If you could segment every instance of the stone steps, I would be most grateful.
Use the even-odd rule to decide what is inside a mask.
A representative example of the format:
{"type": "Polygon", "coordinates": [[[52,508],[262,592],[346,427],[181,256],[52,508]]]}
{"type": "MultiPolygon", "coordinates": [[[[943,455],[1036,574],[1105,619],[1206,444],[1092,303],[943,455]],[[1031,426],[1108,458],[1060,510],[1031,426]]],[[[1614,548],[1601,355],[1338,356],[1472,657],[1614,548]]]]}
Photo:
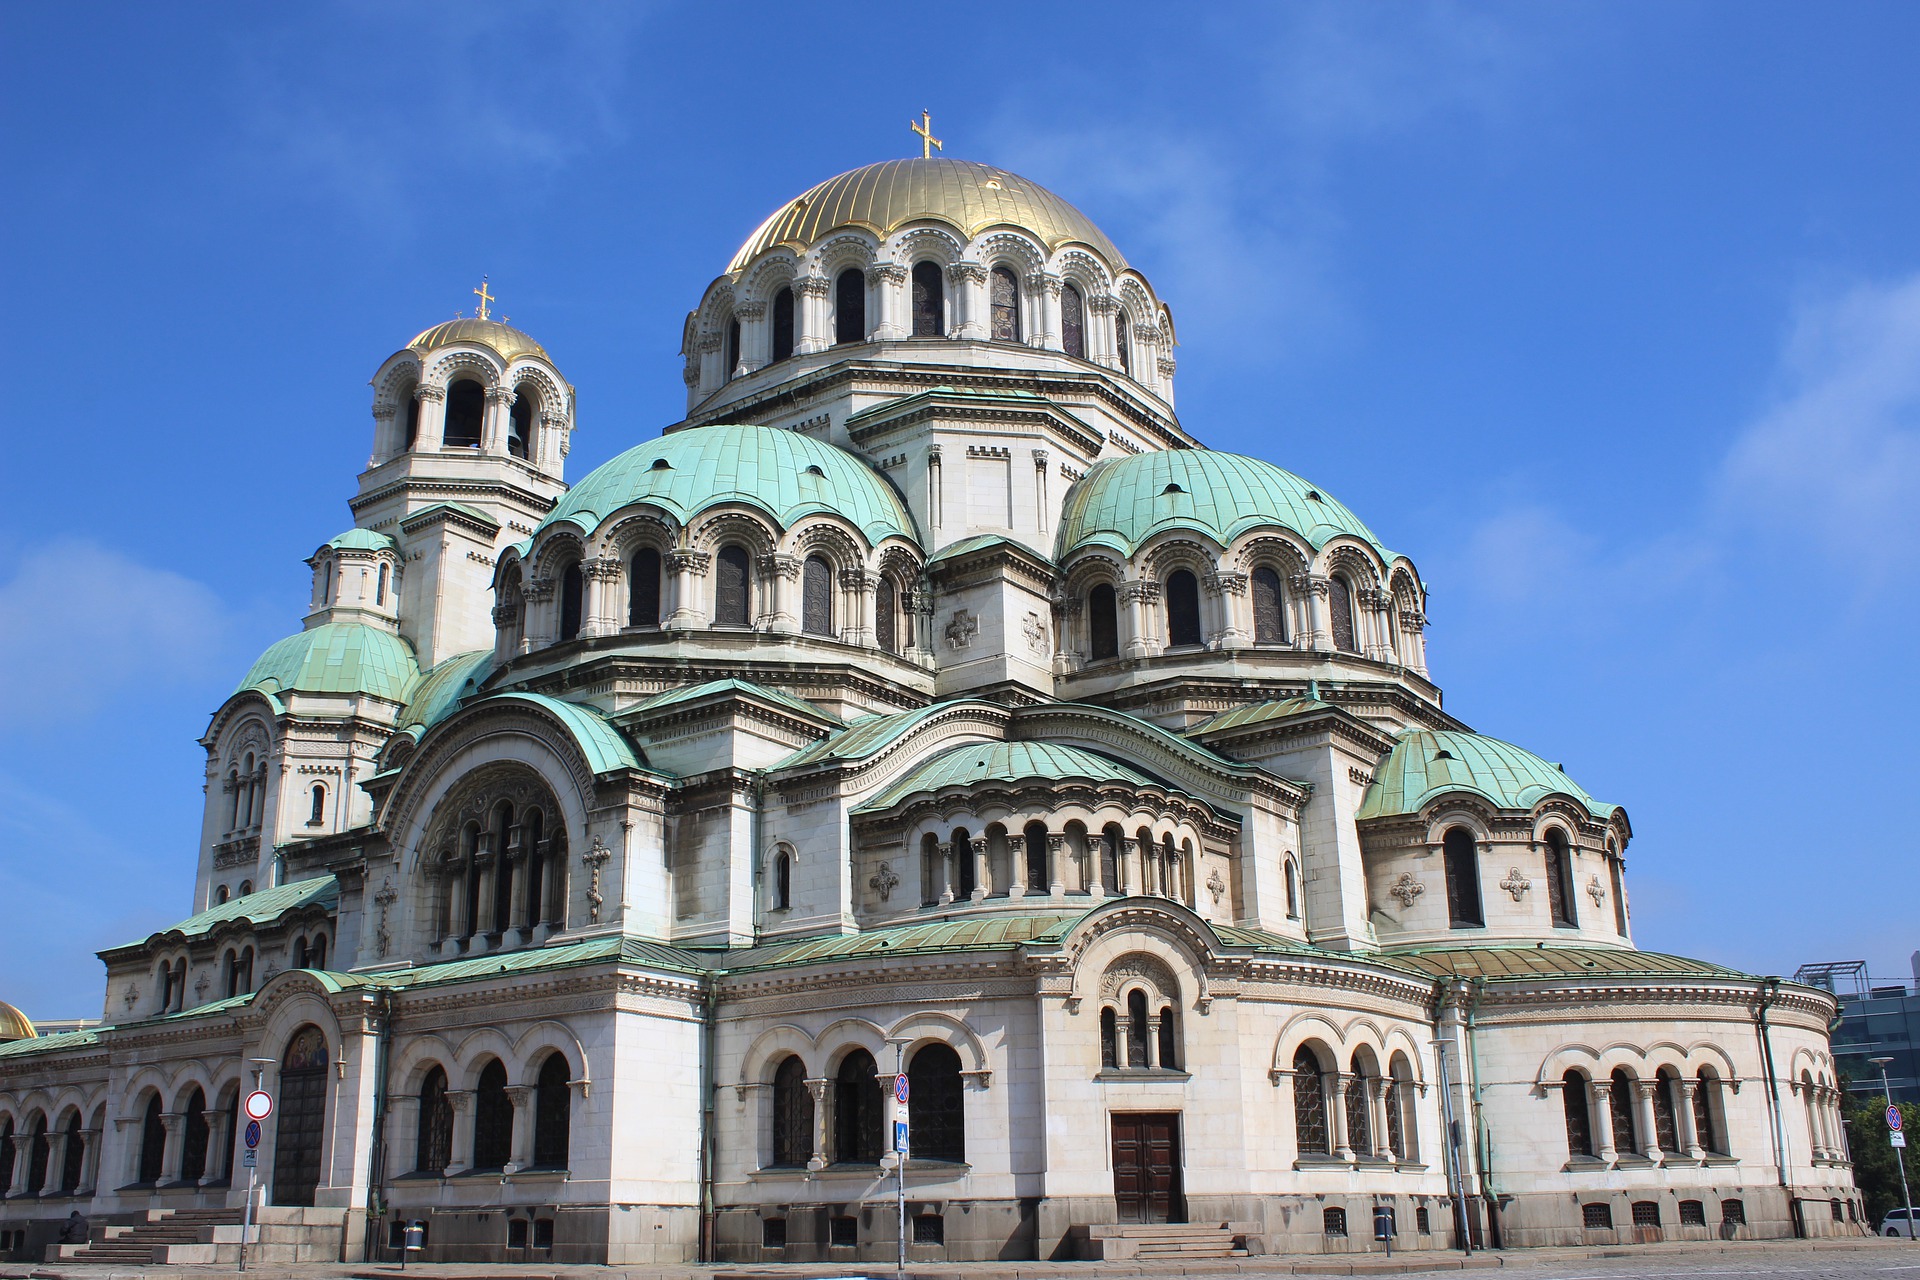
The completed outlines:
{"type": "Polygon", "coordinates": [[[1166,1260],[1225,1259],[1249,1256],[1248,1237],[1258,1229],[1253,1224],[1222,1223],[1218,1224],[1102,1224],[1088,1228],[1088,1260],[1112,1261],[1158,1259],[1166,1260]]]}

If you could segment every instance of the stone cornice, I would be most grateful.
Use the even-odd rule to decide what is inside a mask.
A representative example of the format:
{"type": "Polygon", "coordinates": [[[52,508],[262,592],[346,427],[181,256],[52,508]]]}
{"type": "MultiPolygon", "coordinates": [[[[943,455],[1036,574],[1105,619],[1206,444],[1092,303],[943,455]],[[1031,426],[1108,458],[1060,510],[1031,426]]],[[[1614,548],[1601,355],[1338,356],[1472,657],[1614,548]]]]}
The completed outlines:
{"type": "Polygon", "coordinates": [[[928,577],[943,588],[951,589],[965,584],[960,580],[1000,568],[1009,568],[1044,594],[1051,593],[1059,584],[1059,575],[1054,571],[1051,561],[1021,544],[1002,541],[956,557],[933,560],[927,567],[928,577]]]}
{"type": "Polygon", "coordinates": [[[875,406],[853,416],[847,424],[852,442],[864,448],[895,432],[937,420],[944,422],[967,421],[990,423],[1002,428],[1016,425],[1037,427],[1059,436],[1090,459],[1099,454],[1103,441],[1051,402],[1036,404],[1028,397],[996,400],[984,397],[942,393],[938,390],[916,394],[911,405],[892,402],[875,406]]]}

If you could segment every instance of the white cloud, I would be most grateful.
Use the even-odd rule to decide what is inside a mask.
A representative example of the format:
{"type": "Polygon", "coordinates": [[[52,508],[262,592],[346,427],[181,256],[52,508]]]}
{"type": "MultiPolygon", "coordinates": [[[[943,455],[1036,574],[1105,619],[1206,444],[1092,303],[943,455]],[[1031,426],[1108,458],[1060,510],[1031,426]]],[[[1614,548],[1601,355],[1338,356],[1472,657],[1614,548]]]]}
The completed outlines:
{"type": "Polygon", "coordinates": [[[1893,571],[1911,577],[1920,547],[1920,273],[1890,283],[1864,284],[1803,306],[1794,320],[1782,362],[1779,393],[1731,448],[1719,478],[1716,515],[1729,525],[1767,535],[1771,547],[1850,570],[1863,586],[1893,571]]]}
{"type": "Polygon", "coordinates": [[[87,541],[69,540],[29,548],[13,560],[13,577],[0,581],[0,668],[9,674],[0,684],[0,720],[12,725],[93,713],[130,689],[148,685],[169,686],[210,676],[225,659],[231,619],[209,587],[173,572],[140,564],[120,553],[87,541]]]}

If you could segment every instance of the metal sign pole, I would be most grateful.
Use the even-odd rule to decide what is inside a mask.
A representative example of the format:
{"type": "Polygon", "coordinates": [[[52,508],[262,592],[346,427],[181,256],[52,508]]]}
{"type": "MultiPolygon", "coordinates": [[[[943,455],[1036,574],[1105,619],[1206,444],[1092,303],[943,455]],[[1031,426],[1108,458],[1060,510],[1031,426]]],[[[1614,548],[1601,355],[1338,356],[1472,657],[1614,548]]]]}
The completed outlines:
{"type": "Polygon", "coordinates": [[[1904,1160],[1904,1134],[1898,1122],[1901,1114],[1892,1098],[1887,1072],[1887,1065],[1892,1061],[1891,1057],[1874,1057],[1869,1062],[1880,1067],[1883,1080],[1883,1090],[1886,1100],[1890,1140],[1894,1148],[1901,1179],[1903,1205],[1906,1211],[1906,1235],[1911,1244],[1915,1238],[1916,1228],[1904,1160]]]}
{"type": "Polygon", "coordinates": [[[244,1133],[247,1149],[244,1157],[248,1171],[248,1185],[243,1213],[242,1233],[239,1245],[238,1270],[245,1273],[247,1244],[251,1235],[258,1182],[257,1165],[257,1149],[260,1120],[271,1112],[271,1100],[268,1099],[266,1108],[259,1116],[253,1115],[255,1097],[266,1097],[260,1086],[264,1070],[275,1062],[271,1059],[249,1059],[254,1077],[254,1089],[243,1102],[242,1113],[249,1120],[244,1133]]]}
{"type": "Polygon", "coordinates": [[[1471,1224],[1468,1219],[1463,1187],[1464,1177],[1460,1155],[1460,1132],[1454,1109],[1447,1055],[1448,1042],[1440,1037],[1431,1042],[1435,1047],[1442,1099],[1443,1117],[1447,1131],[1443,1149],[1446,1156],[1448,1187],[1453,1204],[1456,1227],[1463,1252],[1468,1255],[1472,1254],[1471,1224]]]}
{"type": "Polygon", "coordinates": [[[905,1174],[909,1143],[907,1124],[909,1117],[908,1089],[904,1063],[904,1051],[909,1039],[889,1036],[888,1040],[896,1049],[896,1065],[890,1111],[891,1120],[889,1140],[895,1162],[897,1231],[896,1276],[904,1278],[905,1270],[907,1234],[905,1188],[905,1174]]]}

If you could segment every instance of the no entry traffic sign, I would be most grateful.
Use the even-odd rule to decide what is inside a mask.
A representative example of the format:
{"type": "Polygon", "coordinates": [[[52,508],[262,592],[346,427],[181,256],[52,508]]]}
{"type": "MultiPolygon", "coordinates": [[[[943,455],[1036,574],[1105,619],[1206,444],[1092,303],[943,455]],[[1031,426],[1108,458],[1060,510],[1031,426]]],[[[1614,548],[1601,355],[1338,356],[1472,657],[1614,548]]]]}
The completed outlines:
{"type": "Polygon", "coordinates": [[[251,1120],[260,1121],[269,1117],[273,1109],[273,1098],[263,1090],[254,1090],[248,1094],[244,1101],[243,1110],[251,1120]]]}

